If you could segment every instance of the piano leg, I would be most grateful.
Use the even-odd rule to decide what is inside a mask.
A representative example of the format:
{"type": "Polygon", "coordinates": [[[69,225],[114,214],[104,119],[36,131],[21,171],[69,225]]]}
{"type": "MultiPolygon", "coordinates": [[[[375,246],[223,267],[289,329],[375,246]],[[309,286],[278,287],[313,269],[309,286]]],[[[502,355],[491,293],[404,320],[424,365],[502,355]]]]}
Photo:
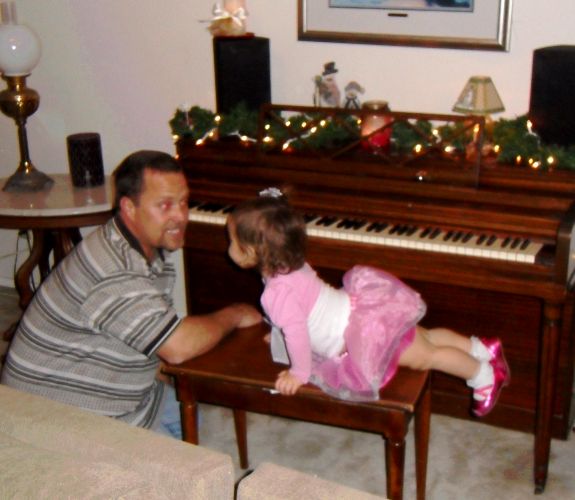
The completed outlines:
{"type": "Polygon", "coordinates": [[[540,374],[535,436],[535,455],[534,472],[535,494],[543,493],[546,484],[551,442],[551,424],[554,402],[554,392],[556,380],[560,331],[561,305],[545,302],[544,307],[544,320],[540,353],[540,374]]]}

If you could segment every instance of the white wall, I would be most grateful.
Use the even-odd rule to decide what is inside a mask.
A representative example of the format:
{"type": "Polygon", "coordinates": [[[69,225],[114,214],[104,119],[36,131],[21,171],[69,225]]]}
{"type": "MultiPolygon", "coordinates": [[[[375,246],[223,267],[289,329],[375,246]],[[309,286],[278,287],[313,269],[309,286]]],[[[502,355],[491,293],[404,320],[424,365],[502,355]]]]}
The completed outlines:
{"type": "MultiPolygon", "coordinates": [[[[95,131],[101,134],[104,160],[107,173],[128,153],[143,148],[174,152],[168,122],[177,106],[185,103],[215,109],[215,99],[211,37],[200,20],[210,19],[214,0],[16,0],[18,20],[32,27],[43,41],[43,56],[27,83],[41,94],[40,109],[27,121],[31,158],[39,169],[48,173],[65,172],[67,168],[65,136],[78,132],[95,131]]],[[[501,116],[513,117],[528,112],[533,49],[549,45],[575,44],[572,28],[575,11],[574,0],[555,0],[549,3],[538,0],[515,0],[512,14],[511,47],[509,52],[480,51],[313,42],[298,42],[297,37],[297,2],[293,0],[246,0],[249,13],[248,30],[271,40],[272,98],[275,103],[312,105],[313,77],[321,72],[325,62],[334,60],[339,70],[338,81],[341,85],[355,79],[367,89],[363,99],[386,99],[394,111],[410,111],[448,113],[468,77],[475,74],[490,74],[507,108],[501,116]]],[[[0,115],[0,176],[9,176],[19,163],[15,126],[9,118],[0,115]]],[[[1,258],[15,250],[15,232],[2,231],[0,235],[0,284],[11,283],[13,257],[1,258]]]]}

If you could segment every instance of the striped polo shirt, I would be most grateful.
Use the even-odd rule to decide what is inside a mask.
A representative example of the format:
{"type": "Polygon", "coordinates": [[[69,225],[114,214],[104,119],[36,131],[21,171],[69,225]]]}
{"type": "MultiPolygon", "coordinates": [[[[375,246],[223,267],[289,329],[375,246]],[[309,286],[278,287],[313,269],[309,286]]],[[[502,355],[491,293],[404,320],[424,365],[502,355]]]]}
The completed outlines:
{"type": "Polygon", "coordinates": [[[17,389],[83,408],[95,413],[113,417],[141,427],[150,427],[157,413],[162,394],[161,386],[155,378],[159,363],[156,351],[175,329],[180,321],[173,306],[172,293],[175,280],[175,268],[159,251],[151,264],[144,258],[140,245],[117,216],[87,236],[59,265],[42,284],[24,314],[10,347],[1,382],[17,389]]]}

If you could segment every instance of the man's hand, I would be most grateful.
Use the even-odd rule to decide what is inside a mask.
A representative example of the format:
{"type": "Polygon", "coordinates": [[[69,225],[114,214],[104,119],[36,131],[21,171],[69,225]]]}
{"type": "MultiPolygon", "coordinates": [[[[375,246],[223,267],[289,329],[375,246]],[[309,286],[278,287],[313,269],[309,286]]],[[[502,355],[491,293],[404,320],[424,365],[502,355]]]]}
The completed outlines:
{"type": "Polygon", "coordinates": [[[300,380],[289,372],[289,370],[285,370],[280,372],[276,380],[275,387],[281,394],[286,395],[294,395],[297,391],[303,384],[300,380]]]}

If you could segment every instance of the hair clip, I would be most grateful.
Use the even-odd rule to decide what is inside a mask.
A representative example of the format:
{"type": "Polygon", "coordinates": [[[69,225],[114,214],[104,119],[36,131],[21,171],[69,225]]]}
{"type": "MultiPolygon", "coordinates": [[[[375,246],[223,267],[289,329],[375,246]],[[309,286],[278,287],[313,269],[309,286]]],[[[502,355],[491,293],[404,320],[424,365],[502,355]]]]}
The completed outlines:
{"type": "Polygon", "coordinates": [[[279,198],[283,197],[283,194],[279,188],[275,187],[269,187],[259,192],[259,196],[264,197],[279,198]]]}

